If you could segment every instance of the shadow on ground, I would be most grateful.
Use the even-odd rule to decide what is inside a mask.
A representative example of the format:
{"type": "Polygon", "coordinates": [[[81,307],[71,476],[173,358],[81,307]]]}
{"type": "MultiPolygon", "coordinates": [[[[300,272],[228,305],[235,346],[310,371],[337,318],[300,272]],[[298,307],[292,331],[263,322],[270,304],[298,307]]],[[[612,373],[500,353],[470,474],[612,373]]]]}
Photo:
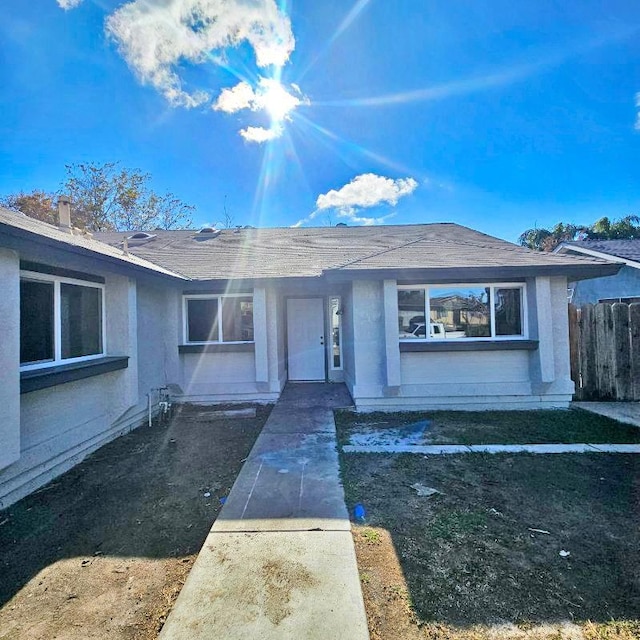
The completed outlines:
{"type": "Polygon", "coordinates": [[[457,633],[439,631],[441,638],[485,637],[463,635],[473,628],[510,624],[522,628],[538,625],[597,622],[631,621],[635,633],[640,631],[637,615],[640,610],[640,458],[631,455],[571,454],[558,456],[506,455],[481,455],[448,456],[341,454],[341,464],[348,505],[364,504],[370,531],[360,526],[354,532],[372,638],[425,638],[426,627],[456,629],[457,633]],[[418,495],[414,483],[441,491],[428,497],[418,495]],[[396,583],[389,583],[394,564],[397,568],[396,583]],[[418,624],[426,625],[418,635],[418,624]]]}
{"type": "MultiPolygon", "coordinates": [[[[228,419],[203,421],[197,418],[198,409],[185,407],[166,425],[144,426],[104,446],[79,465],[43,488],[0,513],[0,604],[7,603],[47,567],[69,558],[79,567],[78,580],[83,578],[82,569],[105,559],[173,559],[187,557],[197,553],[221,507],[220,499],[226,496],[268,416],[271,407],[258,407],[256,418],[228,419]]],[[[70,584],[70,600],[79,597],[70,584]]],[[[112,566],[107,571],[120,571],[112,566]]]]}

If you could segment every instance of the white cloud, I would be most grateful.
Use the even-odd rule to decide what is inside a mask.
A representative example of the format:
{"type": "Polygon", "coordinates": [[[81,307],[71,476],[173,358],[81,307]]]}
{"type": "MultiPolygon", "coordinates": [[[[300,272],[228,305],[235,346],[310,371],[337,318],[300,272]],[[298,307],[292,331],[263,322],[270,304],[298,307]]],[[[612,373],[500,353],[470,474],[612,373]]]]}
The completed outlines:
{"type": "Polygon", "coordinates": [[[297,222],[294,226],[299,226],[314,219],[322,212],[334,211],[338,218],[346,219],[353,223],[368,225],[379,224],[396,214],[392,213],[379,217],[366,217],[359,215],[362,209],[366,209],[386,204],[394,207],[402,197],[409,195],[418,187],[417,181],[411,177],[396,179],[381,176],[371,173],[358,175],[350,182],[337,190],[331,190],[324,194],[319,195],[316,201],[316,210],[306,218],[297,222]]]}
{"type": "Polygon", "coordinates": [[[248,142],[263,143],[278,138],[282,135],[283,131],[282,127],[279,125],[275,125],[270,128],[256,127],[250,126],[244,129],[240,130],[240,135],[248,142]]]}
{"type": "Polygon", "coordinates": [[[318,195],[316,206],[318,210],[333,208],[340,212],[344,212],[354,209],[374,207],[384,203],[395,206],[401,197],[411,194],[419,184],[413,178],[393,179],[370,173],[357,176],[349,183],[338,190],[331,190],[325,194],[318,195]]]}
{"type": "Polygon", "coordinates": [[[243,81],[231,88],[226,88],[222,90],[217,100],[212,107],[215,110],[219,110],[228,113],[234,113],[244,109],[250,109],[254,110],[256,95],[252,87],[246,82],[243,81]]]}
{"type": "Polygon", "coordinates": [[[62,8],[62,9],[67,10],[75,8],[81,4],[83,0],[57,0],[58,5],[62,8]]]}
{"type": "MultiPolygon", "coordinates": [[[[281,66],[286,63],[295,45],[289,18],[280,12],[275,0],[135,0],[122,6],[107,19],[106,28],[109,35],[117,42],[120,52],[142,83],[152,84],[170,103],[177,106],[194,107],[206,102],[211,98],[206,91],[187,91],[178,73],[178,66],[183,63],[200,64],[206,61],[215,62],[211,52],[223,50],[246,42],[252,47],[259,67],[272,65],[281,66]]],[[[58,0],[69,3],[77,0],[58,0]]]]}

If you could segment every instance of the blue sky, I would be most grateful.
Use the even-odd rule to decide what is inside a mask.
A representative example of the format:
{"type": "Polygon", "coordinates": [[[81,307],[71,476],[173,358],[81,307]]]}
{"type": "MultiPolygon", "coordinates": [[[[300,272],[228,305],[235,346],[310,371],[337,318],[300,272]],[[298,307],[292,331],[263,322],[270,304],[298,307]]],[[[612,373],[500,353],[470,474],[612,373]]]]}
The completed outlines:
{"type": "Polygon", "coordinates": [[[560,220],[587,224],[604,215],[615,217],[640,212],[640,106],[640,6],[634,1],[470,0],[358,0],[351,2],[328,0],[138,0],[129,3],[107,0],[4,0],[0,25],[0,193],[60,188],[66,163],[115,161],[151,173],[156,191],[170,191],[197,208],[196,225],[222,221],[225,204],[235,223],[263,226],[387,223],[457,222],[512,241],[532,225],[547,226],[560,220]]]}

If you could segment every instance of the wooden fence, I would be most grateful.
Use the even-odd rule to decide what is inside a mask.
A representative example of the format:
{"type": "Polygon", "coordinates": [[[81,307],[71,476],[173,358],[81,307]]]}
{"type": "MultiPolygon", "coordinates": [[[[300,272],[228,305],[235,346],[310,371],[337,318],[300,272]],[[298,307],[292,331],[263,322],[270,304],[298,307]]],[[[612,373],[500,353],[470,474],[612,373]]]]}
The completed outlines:
{"type": "Polygon", "coordinates": [[[629,304],[621,303],[600,303],[595,305],[587,304],[579,308],[569,304],[571,375],[576,387],[575,398],[579,400],[640,400],[640,303],[629,304]]]}

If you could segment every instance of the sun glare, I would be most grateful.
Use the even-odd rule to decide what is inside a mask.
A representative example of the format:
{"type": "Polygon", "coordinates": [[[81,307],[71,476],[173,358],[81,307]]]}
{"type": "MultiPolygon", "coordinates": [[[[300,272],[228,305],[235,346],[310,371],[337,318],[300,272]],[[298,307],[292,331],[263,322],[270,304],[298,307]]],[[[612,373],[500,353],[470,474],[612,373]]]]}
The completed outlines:
{"type": "Polygon", "coordinates": [[[259,94],[259,101],[261,105],[269,114],[273,122],[281,122],[286,119],[292,111],[303,102],[299,97],[288,92],[277,80],[271,79],[262,79],[260,83],[259,94]]]}

